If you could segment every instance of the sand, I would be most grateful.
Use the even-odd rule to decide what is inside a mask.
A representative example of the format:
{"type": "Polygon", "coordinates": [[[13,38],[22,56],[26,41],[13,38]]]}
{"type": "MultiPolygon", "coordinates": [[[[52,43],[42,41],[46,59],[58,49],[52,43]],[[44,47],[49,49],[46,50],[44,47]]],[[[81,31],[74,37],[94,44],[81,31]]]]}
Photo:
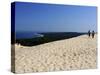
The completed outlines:
{"type": "Polygon", "coordinates": [[[47,43],[35,46],[29,47],[22,46],[18,45],[15,45],[15,73],[19,73],[36,72],[41,72],[54,71],[67,70],[71,70],[88,69],[93,69],[97,68],[97,35],[92,39],[93,38],[88,38],[88,36],[86,35],[82,35],[80,36],[68,39],[61,40],[47,43]]]}

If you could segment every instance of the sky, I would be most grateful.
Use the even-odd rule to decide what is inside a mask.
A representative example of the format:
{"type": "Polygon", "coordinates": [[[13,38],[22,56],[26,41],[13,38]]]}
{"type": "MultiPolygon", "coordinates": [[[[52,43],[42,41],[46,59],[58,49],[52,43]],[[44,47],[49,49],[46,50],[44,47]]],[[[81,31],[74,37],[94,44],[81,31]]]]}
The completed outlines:
{"type": "Polygon", "coordinates": [[[97,7],[89,6],[84,6],[68,5],[51,4],[34,3],[17,2],[15,4],[15,24],[16,32],[19,31],[26,31],[43,32],[87,32],[88,30],[92,30],[97,31],[97,7]]]}

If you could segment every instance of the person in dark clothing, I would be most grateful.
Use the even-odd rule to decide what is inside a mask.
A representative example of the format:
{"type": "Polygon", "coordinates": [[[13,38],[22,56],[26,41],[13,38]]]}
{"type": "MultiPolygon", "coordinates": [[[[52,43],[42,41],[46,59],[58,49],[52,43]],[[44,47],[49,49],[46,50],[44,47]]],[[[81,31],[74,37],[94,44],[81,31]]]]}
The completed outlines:
{"type": "Polygon", "coordinates": [[[94,38],[95,33],[96,32],[92,31],[92,38],[94,38]]]}
{"type": "Polygon", "coordinates": [[[89,38],[90,37],[91,33],[89,29],[88,34],[89,38]]]}

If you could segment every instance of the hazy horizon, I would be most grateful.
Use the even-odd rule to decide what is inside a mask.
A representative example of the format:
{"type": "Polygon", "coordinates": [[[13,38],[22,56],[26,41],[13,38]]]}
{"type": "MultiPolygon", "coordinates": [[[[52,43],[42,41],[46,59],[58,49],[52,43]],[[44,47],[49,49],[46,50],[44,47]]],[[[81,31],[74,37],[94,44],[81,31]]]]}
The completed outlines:
{"type": "Polygon", "coordinates": [[[68,5],[51,4],[34,3],[19,2],[15,2],[15,24],[16,32],[21,31],[43,32],[88,32],[88,30],[95,30],[93,31],[97,32],[97,7],[85,6],[68,5]]]}
{"type": "MultiPolygon", "coordinates": [[[[15,31],[18,32],[29,32],[40,33],[45,33],[49,32],[47,33],[51,32],[52,34],[52,32],[57,33],[55,32],[61,33],[58,31],[53,32],[55,31],[15,31]]],[[[77,33],[88,33],[88,31],[86,32],[74,32],[77,33]]],[[[67,33],[71,33],[69,32],[64,32],[67,33]]],[[[63,31],[62,30],[62,32],[63,32],[63,31]]],[[[91,30],[91,32],[92,32],[92,31],[91,30]]],[[[72,33],[73,33],[73,32],[72,31],[72,33]]]]}

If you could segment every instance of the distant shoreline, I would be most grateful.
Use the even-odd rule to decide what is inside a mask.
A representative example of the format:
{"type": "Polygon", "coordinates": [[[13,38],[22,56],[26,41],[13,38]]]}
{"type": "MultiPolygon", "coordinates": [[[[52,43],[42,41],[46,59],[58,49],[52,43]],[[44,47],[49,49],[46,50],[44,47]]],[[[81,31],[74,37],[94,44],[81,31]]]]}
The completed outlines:
{"type": "Polygon", "coordinates": [[[88,34],[87,33],[83,33],[71,32],[48,32],[42,33],[43,32],[39,33],[43,35],[43,37],[29,38],[16,39],[16,42],[15,43],[21,44],[23,46],[33,46],[42,44],[54,41],[60,40],[67,39],[79,36],[84,34],[88,34]]]}

